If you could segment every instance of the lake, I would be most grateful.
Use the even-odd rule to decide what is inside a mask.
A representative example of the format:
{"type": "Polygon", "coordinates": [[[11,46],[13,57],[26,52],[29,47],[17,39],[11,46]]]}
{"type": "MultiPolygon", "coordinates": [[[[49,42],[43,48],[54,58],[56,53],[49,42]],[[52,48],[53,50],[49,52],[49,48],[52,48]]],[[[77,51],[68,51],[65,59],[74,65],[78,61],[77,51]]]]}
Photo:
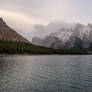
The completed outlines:
{"type": "Polygon", "coordinates": [[[77,55],[72,56],[66,55],[68,56],[54,55],[42,55],[36,56],[14,55],[9,55],[7,56],[0,56],[0,92],[92,92],[92,57],[90,54],[89,56],[85,55],[79,56],[81,55],[75,56],[77,55]]]}

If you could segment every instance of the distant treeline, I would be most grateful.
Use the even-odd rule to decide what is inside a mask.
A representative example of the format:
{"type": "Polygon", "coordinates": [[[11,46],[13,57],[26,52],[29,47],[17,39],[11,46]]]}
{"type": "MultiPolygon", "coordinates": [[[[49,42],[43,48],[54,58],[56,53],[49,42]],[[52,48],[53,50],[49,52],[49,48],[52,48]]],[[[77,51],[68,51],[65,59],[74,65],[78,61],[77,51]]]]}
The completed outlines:
{"type": "Polygon", "coordinates": [[[0,53],[3,54],[73,54],[71,55],[76,54],[86,54],[88,53],[79,52],[81,51],[69,50],[63,50],[55,49],[47,48],[39,46],[36,46],[32,44],[28,43],[15,42],[9,41],[0,41],[0,53]]]}

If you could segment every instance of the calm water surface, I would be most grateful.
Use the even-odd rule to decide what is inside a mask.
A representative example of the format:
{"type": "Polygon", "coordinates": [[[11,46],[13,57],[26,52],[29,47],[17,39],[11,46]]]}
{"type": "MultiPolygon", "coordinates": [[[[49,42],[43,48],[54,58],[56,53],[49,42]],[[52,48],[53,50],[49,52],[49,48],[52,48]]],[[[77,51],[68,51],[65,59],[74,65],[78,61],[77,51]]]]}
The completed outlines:
{"type": "Polygon", "coordinates": [[[51,55],[53,56],[46,55],[48,56],[1,56],[0,59],[0,92],[92,92],[92,56],[59,56],[51,55]]]}

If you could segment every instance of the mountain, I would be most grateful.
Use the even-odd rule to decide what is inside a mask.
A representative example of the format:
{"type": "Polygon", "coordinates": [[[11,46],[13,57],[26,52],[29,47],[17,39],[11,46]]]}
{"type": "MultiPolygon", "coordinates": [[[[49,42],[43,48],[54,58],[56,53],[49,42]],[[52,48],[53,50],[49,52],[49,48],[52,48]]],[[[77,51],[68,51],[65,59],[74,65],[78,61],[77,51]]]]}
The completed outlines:
{"type": "Polygon", "coordinates": [[[87,51],[91,52],[92,50],[92,24],[85,25],[78,23],[75,24],[71,26],[70,27],[70,23],[68,27],[67,25],[63,27],[62,26],[61,24],[61,29],[56,32],[53,33],[53,32],[47,36],[43,39],[42,39],[35,37],[36,38],[36,42],[33,37],[32,42],[32,43],[36,43],[34,44],[38,45],[51,48],[62,49],[70,49],[74,50],[85,51],[83,52],[87,51]],[[40,41],[37,40],[40,39],[40,41]]]}
{"type": "Polygon", "coordinates": [[[27,40],[23,37],[20,35],[6,24],[2,18],[0,18],[0,40],[9,41],[18,42],[29,43],[28,40],[27,40]]]}
{"type": "MultiPolygon", "coordinates": [[[[33,28],[31,32],[33,33],[31,34],[35,33],[33,34],[35,35],[31,35],[31,37],[35,37],[34,36],[38,38],[43,38],[47,36],[52,33],[56,33],[60,30],[64,29],[67,30],[72,28],[76,26],[76,23],[66,23],[57,21],[53,21],[51,22],[46,25],[36,24],[38,25],[33,26],[33,28]]],[[[64,31],[63,30],[63,32],[64,32],[64,31]]]]}
{"type": "Polygon", "coordinates": [[[36,44],[43,45],[41,46],[39,46],[33,45],[33,44],[28,42],[28,40],[27,40],[20,35],[15,31],[8,26],[3,20],[4,19],[0,18],[0,54],[43,54],[41,55],[46,54],[86,54],[88,53],[84,53],[77,51],[70,50],[66,50],[62,49],[61,51],[62,43],[63,43],[59,38],[54,36],[50,36],[50,35],[45,38],[44,39],[44,40],[39,38],[39,39],[35,37],[33,40],[35,42],[34,44],[36,44]],[[56,49],[51,49],[53,48],[58,48],[56,49]],[[45,47],[41,47],[43,46],[44,46],[45,47]],[[48,47],[50,48],[47,48],[48,47]]]}

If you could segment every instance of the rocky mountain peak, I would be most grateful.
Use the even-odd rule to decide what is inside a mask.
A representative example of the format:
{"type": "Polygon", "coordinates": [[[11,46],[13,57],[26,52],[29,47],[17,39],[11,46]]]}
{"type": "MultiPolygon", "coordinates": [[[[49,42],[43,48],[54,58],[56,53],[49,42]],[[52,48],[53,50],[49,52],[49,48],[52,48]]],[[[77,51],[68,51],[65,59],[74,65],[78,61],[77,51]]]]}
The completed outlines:
{"type": "Polygon", "coordinates": [[[6,24],[2,18],[0,18],[0,25],[5,25],[6,24]]]}
{"type": "Polygon", "coordinates": [[[25,43],[29,43],[29,41],[20,35],[14,30],[7,25],[1,17],[0,20],[0,40],[9,41],[21,42],[25,43]]]}

